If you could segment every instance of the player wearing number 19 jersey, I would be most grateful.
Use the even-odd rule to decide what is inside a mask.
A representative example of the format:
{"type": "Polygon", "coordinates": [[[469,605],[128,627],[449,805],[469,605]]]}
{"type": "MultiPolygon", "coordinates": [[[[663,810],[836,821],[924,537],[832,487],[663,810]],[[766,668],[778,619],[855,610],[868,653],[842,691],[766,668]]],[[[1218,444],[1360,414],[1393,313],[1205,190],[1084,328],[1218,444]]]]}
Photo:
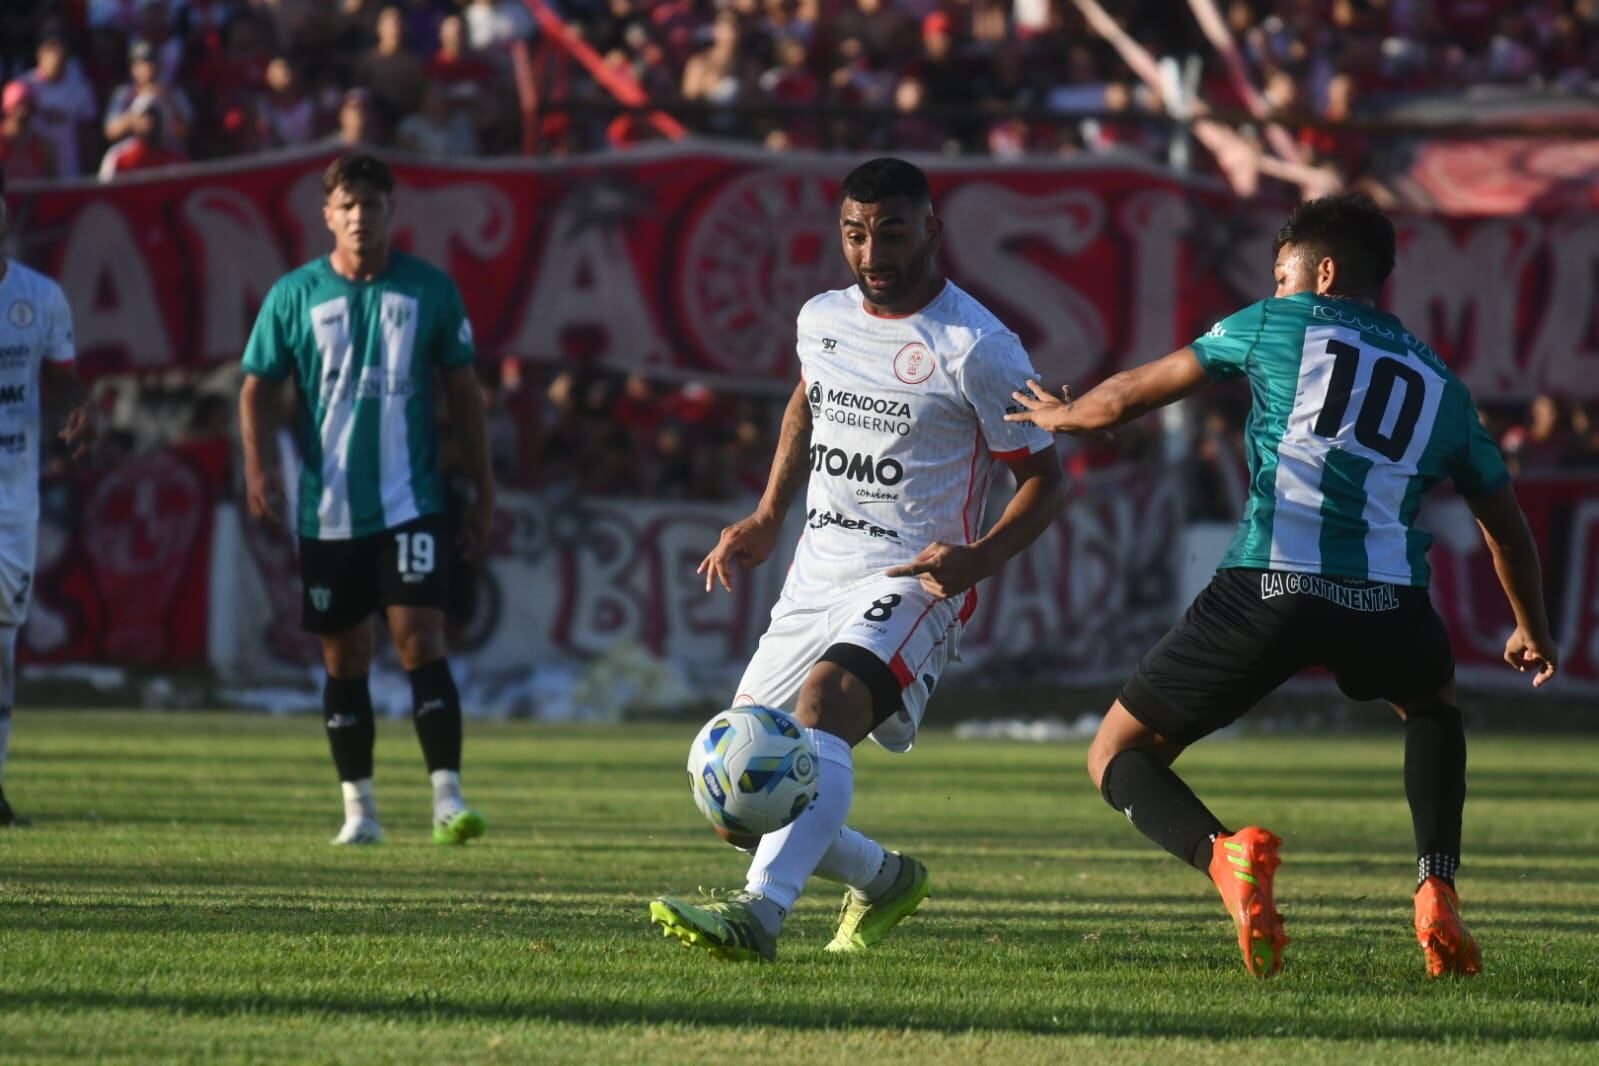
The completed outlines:
{"type": "Polygon", "coordinates": [[[325,725],[345,799],[345,823],[334,844],[375,843],[382,839],[372,787],[374,723],[367,678],[373,653],[372,613],[382,609],[412,687],[414,723],[434,790],[434,840],[460,844],[484,832],[484,817],[466,806],[458,786],[463,732],[460,702],[444,650],[443,615],[452,545],[444,542],[434,397],[441,385],[478,494],[470,532],[481,546],[495,500],[471,332],[456,285],[440,270],[388,247],[393,177],[386,164],[370,156],[352,154],[334,162],[324,175],[324,217],[335,238],[334,252],[286,274],[267,294],[245,352],[241,418],[250,509],[262,521],[280,522],[282,494],[271,455],[278,384],[292,379],[298,400],[301,465],[296,523],[300,539],[303,627],[320,637],[329,676],[324,691],[325,725]]]}
{"type": "Polygon", "coordinates": [[[1217,575],[1176,627],[1145,657],[1103,722],[1089,755],[1089,772],[1106,800],[1153,840],[1212,877],[1236,923],[1246,968],[1261,978],[1278,972],[1287,940],[1271,892],[1280,840],[1256,825],[1231,834],[1169,768],[1185,746],[1230,723],[1302,668],[1325,666],[1352,699],[1387,699],[1406,722],[1405,782],[1418,852],[1416,928],[1430,974],[1480,972],[1481,952],[1460,919],[1454,879],[1459,864],[1465,784],[1465,743],[1448,637],[1427,596],[1429,535],[1415,524],[1423,493],[1450,479],[1482,526],[1517,623],[1504,657],[1541,684],[1554,674],[1557,660],[1542,600],[1538,557],[1497,446],[1481,425],[1469,393],[1432,350],[1374,302],[1396,258],[1393,226],[1368,199],[1336,197],[1303,204],[1275,239],[1277,294],[1219,322],[1190,346],[1151,364],[1113,377],[1080,399],[1051,397],[1035,384],[1016,398],[1027,410],[1009,417],[1063,432],[1095,432],[1118,425],[1221,379],[1247,378],[1253,399],[1246,433],[1251,492],[1245,514],[1217,575]]]}
{"type": "Polygon", "coordinates": [[[797,344],[802,379],[790,399],[768,488],[755,514],[727,528],[700,570],[730,588],[736,566],[756,566],[772,552],[787,507],[806,488],[805,530],[769,627],[738,685],[735,703],[791,707],[815,743],[822,766],[818,799],[787,827],[758,839],[724,837],[754,853],[744,891],[730,900],[700,905],[666,896],[651,902],[651,917],[670,935],[729,958],[773,958],[782,921],[812,874],[848,885],[840,924],[828,951],[868,950],[930,893],[927,869],[845,825],[853,794],[852,748],[870,735],[892,752],[909,750],[931,693],[975,604],[975,585],[1045,529],[1059,504],[1061,468],[1048,433],[1005,421],[1012,391],[1033,372],[1018,339],[972,297],[941,277],[933,262],[941,231],[923,173],[903,160],[881,159],[862,164],[844,182],[840,227],[844,254],[859,284],[812,298],[798,315],[797,344]],[[999,462],[1011,469],[1018,490],[991,530],[981,525],[988,484],[999,462]]]}

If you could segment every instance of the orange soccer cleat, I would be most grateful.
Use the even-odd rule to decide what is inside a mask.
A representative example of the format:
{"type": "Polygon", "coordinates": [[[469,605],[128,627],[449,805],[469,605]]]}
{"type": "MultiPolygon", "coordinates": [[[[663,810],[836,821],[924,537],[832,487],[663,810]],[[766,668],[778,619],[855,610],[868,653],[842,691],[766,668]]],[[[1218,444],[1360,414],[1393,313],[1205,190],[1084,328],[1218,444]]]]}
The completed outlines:
{"type": "Polygon", "coordinates": [[[1477,975],[1481,973],[1482,957],[1480,948],[1461,920],[1457,892],[1447,882],[1437,877],[1428,877],[1415,893],[1415,928],[1419,942],[1424,951],[1429,976],[1436,977],[1448,974],[1477,975]]]}
{"type": "Polygon", "coordinates": [[[1264,979],[1277,974],[1283,966],[1283,951],[1290,941],[1284,930],[1281,916],[1275,908],[1272,879],[1280,861],[1277,853],[1282,841],[1268,830],[1250,826],[1230,835],[1222,835],[1215,839],[1209,873],[1238,929],[1239,943],[1246,968],[1252,975],[1264,979]]]}

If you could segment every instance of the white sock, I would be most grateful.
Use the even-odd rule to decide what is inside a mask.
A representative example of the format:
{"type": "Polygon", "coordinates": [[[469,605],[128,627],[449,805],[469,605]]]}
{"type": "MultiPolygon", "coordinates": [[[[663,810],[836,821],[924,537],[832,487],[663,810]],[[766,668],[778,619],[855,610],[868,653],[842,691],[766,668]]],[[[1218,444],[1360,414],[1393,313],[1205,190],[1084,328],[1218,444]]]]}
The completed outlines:
{"type": "Polygon", "coordinates": [[[340,782],[343,795],[346,821],[367,820],[376,822],[378,818],[372,778],[340,782]]]}
{"type": "Polygon", "coordinates": [[[840,831],[838,837],[824,854],[815,871],[815,876],[853,887],[866,887],[884,866],[885,851],[879,843],[846,825],[840,831]]]}
{"type": "Polygon", "coordinates": [[[851,746],[837,735],[807,728],[822,764],[817,801],[798,818],[783,829],[763,836],[747,876],[746,890],[761,895],[785,912],[791,910],[805,884],[826,852],[839,838],[851,805],[853,793],[853,771],[851,746]]]}
{"type": "Polygon", "coordinates": [[[15,645],[17,628],[9,626],[0,626],[0,777],[2,777],[10,741],[12,724],[11,719],[14,697],[16,672],[15,661],[15,645]]]}
{"type": "Polygon", "coordinates": [[[466,808],[460,787],[460,777],[459,772],[441,769],[431,772],[430,777],[433,786],[435,819],[449,817],[466,808]]]}

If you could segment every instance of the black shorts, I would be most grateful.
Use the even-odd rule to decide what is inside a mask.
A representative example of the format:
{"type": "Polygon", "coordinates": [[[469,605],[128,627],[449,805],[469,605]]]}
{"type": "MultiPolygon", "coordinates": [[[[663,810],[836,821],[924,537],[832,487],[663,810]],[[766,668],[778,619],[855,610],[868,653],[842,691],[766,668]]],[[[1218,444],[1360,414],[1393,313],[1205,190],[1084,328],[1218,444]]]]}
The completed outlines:
{"type": "Polygon", "coordinates": [[[1120,701],[1139,722],[1172,741],[1188,744],[1239,719],[1265,696],[1304,668],[1319,666],[1330,669],[1344,693],[1355,700],[1383,699],[1400,702],[1434,694],[1454,677],[1454,662],[1447,633],[1425,589],[1278,571],[1225,569],[1201,592],[1180,622],[1146,655],[1121,692],[1120,701]]]}
{"type": "Polygon", "coordinates": [[[302,583],[302,629],[313,633],[332,634],[351,629],[380,609],[392,606],[445,608],[448,603],[449,569],[454,549],[445,536],[441,516],[424,516],[377,534],[341,540],[300,539],[300,564],[302,583]]]}

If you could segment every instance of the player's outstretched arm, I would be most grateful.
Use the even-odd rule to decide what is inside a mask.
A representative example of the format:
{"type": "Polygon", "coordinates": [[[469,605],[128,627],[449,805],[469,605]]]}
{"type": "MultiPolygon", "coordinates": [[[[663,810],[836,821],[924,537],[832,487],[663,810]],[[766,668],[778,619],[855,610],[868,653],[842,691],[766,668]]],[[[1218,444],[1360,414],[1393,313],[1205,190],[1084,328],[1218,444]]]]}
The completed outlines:
{"type": "Polygon", "coordinates": [[[46,360],[42,365],[41,373],[45,386],[44,398],[48,417],[63,421],[59,436],[74,459],[81,458],[94,438],[95,428],[88,402],[88,390],[70,362],[55,362],[46,360]]]}
{"type": "Polygon", "coordinates": [[[444,378],[451,431],[457,438],[468,473],[474,483],[475,497],[470,516],[462,536],[463,548],[469,558],[476,558],[487,549],[496,499],[496,490],[487,438],[486,417],[482,393],[473,366],[468,364],[444,370],[444,378]]]}
{"type": "Polygon", "coordinates": [[[270,458],[274,455],[280,383],[251,374],[246,374],[240,397],[240,425],[248,508],[253,518],[279,526],[283,521],[284,494],[278,467],[270,458]]]}
{"type": "Polygon", "coordinates": [[[777,447],[767,486],[755,513],[723,529],[717,544],[697,568],[697,573],[705,575],[707,593],[718,580],[728,592],[732,589],[732,565],[735,560],[746,570],[758,565],[772,554],[784,519],[793,501],[808,482],[810,471],[809,455],[812,420],[803,379],[791,397],[784,414],[777,447]]]}
{"type": "Polygon", "coordinates": [[[1511,666],[1521,672],[1535,671],[1533,686],[1540,687],[1554,677],[1558,669],[1558,649],[1550,633],[1544,600],[1540,562],[1537,547],[1511,485],[1507,483],[1497,491],[1481,497],[1465,497],[1476,517],[1493,558],[1496,573],[1514,613],[1517,628],[1507,642],[1504,658],[1511,666]]]}
{"type": "Polygon", "coordinates": [[[1051,523],[1064,501],[1062,467],[1055,448],[1048,448],[1007,463],[1017,481],[1017,489],[1000,518],[983,537],[969,545],[932,543],[911,562],[886,569],[886,576],[918,576],[923,587],[932,594],[946,598],[959,595],[998,570],[1002,564],[1034,541],[1051,523]]]}
{"type": "Polygon", "coordinates": [[[1068,386],[1057,398],[1036,382],[1028,381],[1029,392],[1016,391],[1011,396],[1025,409],[1005,416],[1007,421],[1033,423],[1052,432],[1078,434],[1108,430],[1134,420],[1149,412],[1188,396],[1208,383],[1209,379],[1192,348],[1184,348],[1160,359],[1112,376],[1080,398],[1073,398],[1068,386]]]}

